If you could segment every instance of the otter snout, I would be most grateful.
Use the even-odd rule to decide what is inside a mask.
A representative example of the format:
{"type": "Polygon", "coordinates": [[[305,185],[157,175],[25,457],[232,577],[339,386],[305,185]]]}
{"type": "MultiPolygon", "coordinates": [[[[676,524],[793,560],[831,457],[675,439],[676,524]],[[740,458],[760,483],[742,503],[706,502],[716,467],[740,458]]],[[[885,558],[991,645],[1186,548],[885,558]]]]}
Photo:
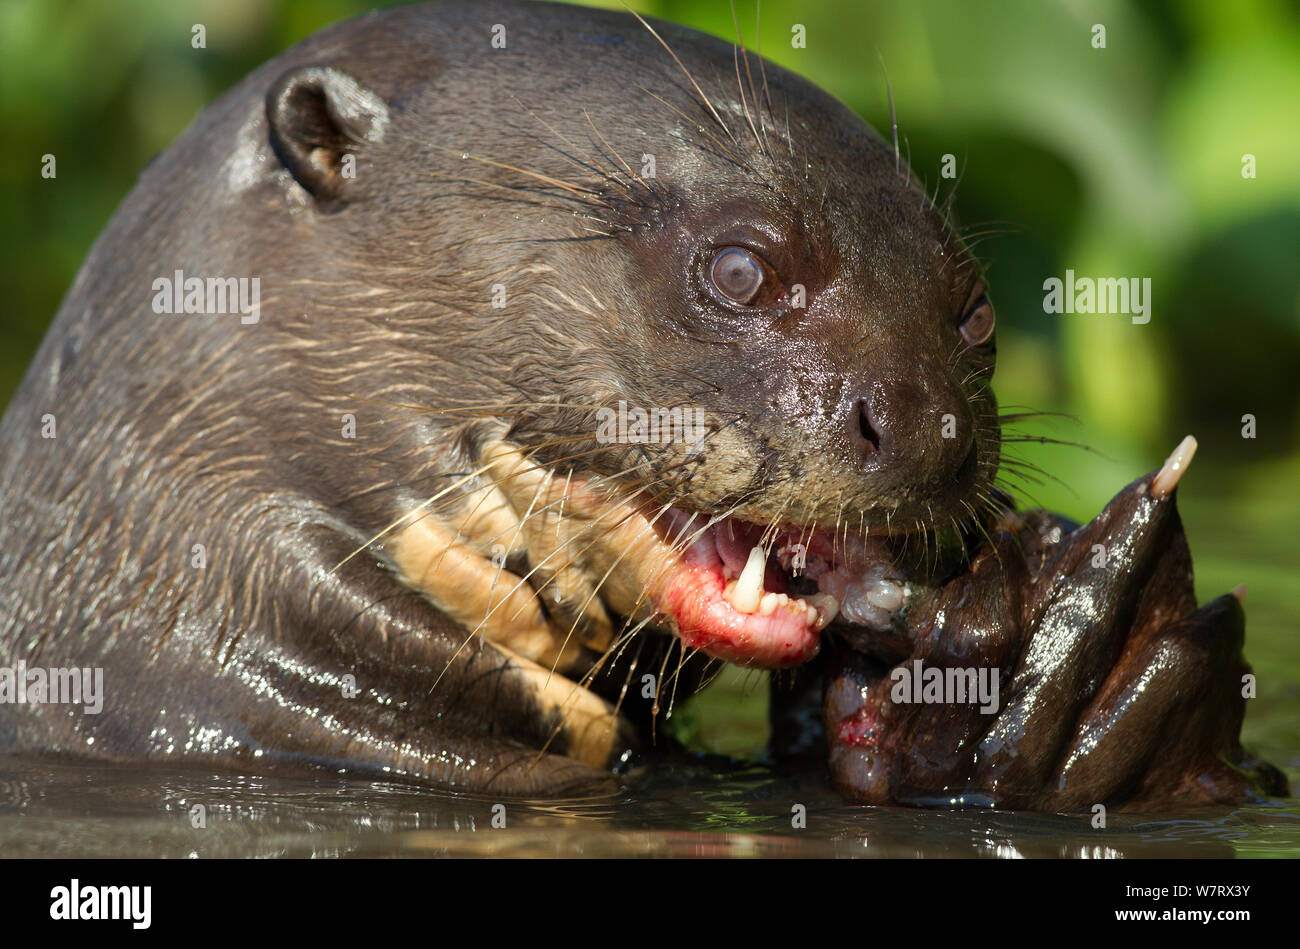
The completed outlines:
{"type": "Polygon", "coordinates": [[[878,380],[861,390],[859,397],[849,399],[844,415],[849,443],[859,470],[868,473],[892,474],[911,484],[950,487],[973,473],[975,464],[974,420],[967,399],[955,388],[936,393],[915,381],[878,380]]]}

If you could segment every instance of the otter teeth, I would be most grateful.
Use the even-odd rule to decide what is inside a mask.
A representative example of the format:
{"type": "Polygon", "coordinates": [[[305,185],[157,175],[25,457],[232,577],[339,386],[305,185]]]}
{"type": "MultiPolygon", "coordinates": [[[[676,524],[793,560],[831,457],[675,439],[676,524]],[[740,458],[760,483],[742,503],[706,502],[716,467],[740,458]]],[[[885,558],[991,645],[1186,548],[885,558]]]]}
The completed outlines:
{"type": "Polygon", "coordinates": [[[804,602],[817,611],[818,615],[816,622],[819,629],[825,628],[838,614],[840,607],[840,603],[835,597],[828,594],[818,593],[804,598],[804,602]]]}
{"type": "MultiPolygon", "coordinates": [[[[733,585],[729,585],[723,596],[734,608],[743,613],[753,613],[759,610],[764,594],[763,581],[766,564],[765,552],[761,546],[756,546],[751,549],[745,566],[740,576],[733,585]]],[[[775,601],[771,609],[775,609],[775,601]]]]}
{"type": "Polygon", "coordinates": [[[743,570],[738,578],[727,583],[723,592],[723,599],[739,612],[769,617],[781,609],[819,630],[829,624],[839,612],[840,604],[833,595],[817,594],[805,598],[793,597],[783,593],[764,591],[763,584],[767,558],[762,546],[755,546],[751,550],[743,570]]]}

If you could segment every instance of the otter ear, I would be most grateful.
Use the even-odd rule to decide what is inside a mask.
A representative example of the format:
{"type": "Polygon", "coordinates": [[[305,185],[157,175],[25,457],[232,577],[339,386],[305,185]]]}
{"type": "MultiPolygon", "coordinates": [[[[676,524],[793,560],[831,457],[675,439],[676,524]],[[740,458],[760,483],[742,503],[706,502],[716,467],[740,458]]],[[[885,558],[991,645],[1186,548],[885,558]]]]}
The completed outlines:
{"type": "Polygon", "coordinates": [[[265,100],[271,144],[277,155],[299,183],[318,199],[332,201],[342,197],[349,179],[344,176],[344,157],[358,145],[381,141],[389,118],[388,108],[383,100],[348,74],[327,66],[309,66],[295,69],[281,76],[271,87],[265,100]]]}

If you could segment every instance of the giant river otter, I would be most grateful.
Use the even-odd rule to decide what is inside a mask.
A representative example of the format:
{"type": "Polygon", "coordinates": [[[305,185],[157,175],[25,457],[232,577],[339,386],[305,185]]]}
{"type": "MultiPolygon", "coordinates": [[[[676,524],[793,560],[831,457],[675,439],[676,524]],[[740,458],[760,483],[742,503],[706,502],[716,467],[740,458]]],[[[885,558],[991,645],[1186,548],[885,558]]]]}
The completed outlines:
{"type": "Polygon", "coordinates": [[[495,0],[389,9],[329,27],[262,66],[214,104],[142,176],[91,251],[0,425],[0,657],[10,674],[0,714],[0,749],[136,759],[168,757],[242,768],[321,767],[398,775],[457,790],[556,795],[605,786],[647,741],[657,708],[694,688],[709,661],[792,670],[823,709],[832,780],[849,798],[876,803],[961,800],[1068,809],[1103,803],[1238,799],[1248,790],[1240,748],[1242,610],[1230,595],[1197,612],[1172,493],[1187,449],[1156,479],[1141,478],[1081,533],[1041,512],[1015,513],[1000,466],[1001,421],[993,393],[994,313],[981,267],[887,141],[824,91],[728,42],[632,14],[495,0]],[[103,670],[102,709],[50,700],[67,669],[103,670]],[[926,666],[957,671],[927,692],[926,666]]]}

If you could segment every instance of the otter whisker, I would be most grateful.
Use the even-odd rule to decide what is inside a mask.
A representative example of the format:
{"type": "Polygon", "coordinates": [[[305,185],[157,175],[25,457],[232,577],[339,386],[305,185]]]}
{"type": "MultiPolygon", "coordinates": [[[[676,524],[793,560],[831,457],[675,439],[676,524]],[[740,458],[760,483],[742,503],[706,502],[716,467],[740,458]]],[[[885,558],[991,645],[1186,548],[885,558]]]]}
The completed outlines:
{"type": "Polygon", "coordinates": [[[797,483],[792,482],[790,490],[782,502],[771,520],[765,527],[760,537],[759,543],[770,556],[772,546],[775,540],[775,535],[781,530],[781,519],[799,487],[797,483]]]}
{"type": "Polygon", "coordinates": [[[595,125],[588,111],[584,108],[583,112],[593,132],[604,146],[617,160],[623,167],[628,176],[650,194],[654,194],[653,188],[647,182],[634,172],[630,165],[625,161],[621,155],[605,138],[595,125]]]}
{"type": "MultiPolygon", "coordinates": [[[[951,230],[955,230],[953,216],[953,210],[958,189],[964,178],[965,172],[968,166],[968,149],[963,154],[960,170],[949,191],[940,212],[944,219],[946,224],[951,230]]],[[[938,188],[936,186],[936,198],[938,188]]]]}
{"type": "MultiPolygon", "coordinates": [[[[556,195],[534,188],[515,185],[462,175],[452,175],[435,172],[425,172],[427,177],[445,181],[466,183],[488,188],[494,188],[516,194],[542,195],[575,202],[577,206],[584,207],[592,203],[587,199],[574,198],[564,195],[556,195]]],[[[490,199],[484,196],[479,196],[479,200],[495,200],[511,202],[560,212],[565,214],[574,213],[574,206],[518,197],[490,199]]],[[[593,215],[581,215],[579,216],[609,226],[616,226],[616,223],[593,215]]],[[[485,243],[504,243],[498,241],[485,243]]]]}
{"type": "Polygon", "coordinates": [[[638,20],[663,47],[678,66],[699,95],[709,112],[728,136],[734,141],[734,136],[692,75],[675,53],[652,26],[640,15],[624,4],[625,8],[638,20]]]}
{"type": "Polygon", "coordinates": [[[616,662],[620,659],[628,644],[634,640],[637,642],[637,650],[630,661],[628,670],[614,707],[616,711],[620,709],[633,679],[646,643],[645,638],[637,638],[636,634],[649,622],[649,617],[633,628],[622,638],[623,643],[613,655],[613,661],[616,662]]]}
{"type": "MultiPolygon", "coordinates": [[[[996,419],[1003,425],[1016,424],[1036,418],[1059,418],[1068,420],[1076,424],[1080,424],[1078,417],[1065,412],[1036,410],[1032,411],[999,414],[996,419]]],[[[1007,409],[1010,406],[1002,406],[1007,409]]]]}
{"type": "Polygon", "coordinates": [[[554,177],[506,163],[493,160],[448,147],[430,143],[425,143],[430,147],[444,151],[461,155],[463,160],[472,160],[486,165],[521,174],[552,186],[560,188],[573,194],[585,196],[587,200],[613,210],[614,206],[605,201],[597,192],[561,180],[554,177]]]}
{"type": "Polygon", "coordinates": [[[615,187],[630,202],[635,203],[635,198],[616,177],[605,170],[588,154],[582,151],[551,125],[526,106],[512,92],[511,97],[517,105],[547,129],[569,148],[582,154],[586,163],[577,161],[558,149],[554,150],[563,160],[584,171],[598,175],[601,179],[615,187]]]}
{"type": "MultiPolygon", "coordinates": [[[[600,579],[593,587],[592,591],[577,612],[577,616],[582,616],[587,606],[595,599],[604,583],[632,549],[630,543],[613,562],[600,579]]],[[[635,535],[634,540],[638,539],[648,531],[653,531],[653,519],[635,535]]],[[[575,631],[577,626],[576,619],[565,638],[566,644],[575,631]]],[[[552,665],[552,674],[556,671],[552,665]]],[[[593,546],[597,541],[592,541],[593,546]]]]}
{"type": "Polygon", "coordinates": [[[371,404],[386,405],[390,407],[411,410],[425,415],[442,414],[461,414],[477,417],[513,417],[524,413],[507,411],[514,409],[558,408],[597,409],[604,407],[601,403],[545,402],[532,401],[509,403],[484,403],[472,405],[437,408],[418,404],[397,402],[352,394],[327,390],[319,390],[340,399],[371,404]]]}
{"type": "MultiPolygon", "coordinates": [[[[511,543],[506,547],[513,547],[513,543],[515,543],[515,539],[519,538],[519,533],[523,530],[523,526],[529,519],[531,513],[525,513],[523,519],[520,519],[513,529],[513,537],[511,543]]],[[[486,620],[490,618],[499,607],[506,602],[506,599],[502,599],[502,601],[498,602],[496,607],[490,608],[479,627],[471,631],[471,638],[482,629],[482,623],[486,623],[486,620]]],[[[522,476],[527,471],[519,471],[509,474],[511,475],[500,479],[494,483],[498,485],[505,484],[513,478],[522,476]]],[[[450,547],[443,551],[441,556],[439,556],[438,562],[434,564],[434,573],[437,572],[437,568],[440,567],[448,552],[450,552],[450,547]]],[[[443,507],[452,506],[450,504],[459,503],[460,498],[454,498],[450,502],[446,502],[434,510],[439,510],[443,507]]],[[[479,508],[486,498],[486,493],[474,506],[472,509],[471,514],[479,508]]],[[[490,543],[494,539],[498,539],[503,536],[503,533],[498,533],[497,536],[491,537],[486,541],[490,543]]],[[[490,468],[493,463],[489,463],[481,470],[473,474],[481,474],[486,468],[490,468]]],[[[489,593],[489,603],[492,601],[490,596],[491,590],[495,590],[495,577],[489,593]]],[[[499,577],[504,565],[504,564],[498,566],[497,576],[499,577]]],[[[433,512],[425,511],[427,512],[421,513],[421,517],[428,516],[433,512]]],[[[547,469],[547,478],[549,478],[555,473],[547,469]]],[[[463,537],[463,532],[462,534],[459,529],[456,532],[456,537],[463,537]]],[[[511,593],[519,588],[520,584],[516,584],[515,588],[511,589],[511,593]]],[[[533,503],[536,504],[537,494],[534,493],[533,503]]],[[[541,490],[541,487],[546,486],[544,481],[543,485],[539,485],[538,490],[541,490]]],[[[534,571],[540,567],[533,567],[534,571]]],[[[529,455],[525,455],[525,458],[529,458],[529,455]]],[[[563,497],[559,499],[563,503],[563,497]]],[[[416,508],[416,512],[420,510],[420,508],[416,508]]],[[[532,451],[537,451],[534,447],[532,451]]],[[[531,571],[528,576],[532,575],[531,571]]],[[[415,521],[411,522],[415,524],[415,521]]],[[[442,670],[446,672],[446,669],[442,670]]]]}
{"type": "Polygon", "coordinates": [[[374,544],[406,521],[410,520],[426,507],[455,489],[467,483],[487,469],[488,465],[465,476],[460,480],[444,489],[422,503],[418,507],[396,519],[381,531],[361,546],[348,555],[328,572],[331,575],[353,558],[374,544]]]}
{"type": "Polygon", "coordinates": [[[766,75],[765,66],[761,51],[761,0],[756,0],[756,55],[759,62],[764,96],[769,114],[775,119],[775,113],[772,103],[766,75]]]}
{"type": "Polygon", "coordinates": [[[1047,436],[1011,434],[1003,436],[1003,442],[1020,443],[1028,443],[1047,444],[1077,448],[1095,455],[1107,461],[1115,461],[1092,446],[1083,443],[1059,439],[1047,436]]]}
{"type": "Polygon", "coordinates": [[[1005,473],[1010,477],[1016,477],[1022,480],[1031,480],[1040,486],[1045,485],[1045,481],[1039,479],[1039,476],[1057,484],[1078,498],[1078,494],[1069,483],[1033,463],[1012,455],[1004,453],[1003,462],[1005,473]]]}
{"type": "MultiPolygon", "coordinates": [[[[746,76],[750,92],[750,96],[754,103],[755,111],[758,115],[758,125],[763,141],[759,150],[771,160],[771,154],[762,109],[754,82],[749,62],[748,53],[740,36],[740,30],[735,9],[735,0],[731,0],[733,20],[736,24],[737,32],[745,65],[746,76]]],[[[756,55],[760,60],[761,67],[761,54],[758,50],[759,40],[758,31],[760,26],[756,3],[756,55]]]]}
{"type": "Polygon", "coordinates": [[[678,651],[679,655],[677,667],[669,678],[668,683],[671,687],[666,718],[670,718],[675,705],[676,694],[682,671],[689,659],[698,652],[698,648],[692,647],[689,654],[684,646],[680,646],[678,651]]]}
{"type": "Polygon", "coordinates": [[[901,174],[898,126],[892,85],[889,80],[883,56],[877,49],[878,56],[882,68],[882,72],[886,85],[890,116],[891,135],[895,160],[895,166],[896,174],[901,174]]]}
{"type": "MultiPolygon", "coordinates": [[[[1013,493],[1028,500],[1036,507],[1042,507],[1041,503],[1037,497],[1023,485],[1013,485],[1008,483],[1001,473],[995,479],[995,485],[1000,486],[1008,491],[1008,493],[1013,493]]],[[[1004,477],[1013,477],[1012,473],[1008,472],[1004,477]]]]}
{"type": "Polygon", "coordinates": [[[722,660],[710,656],[701,674],[701,680],[694,690],[693,695],[698,695],[710,686],[721,674],[725,669],[727,664],[722,660]]]}
{"type": "MultiPolygon", "coordinates": [[[[544,476],[536,486],[528,507],[517,523],[511,541],[506,545],[506,549],[512,549],[521,537],[524,525],[530,518],[531,513],[543,493],[550,485],[554,475],[554,470],[546,467],[544,476]]],[[[499,580],[506,566],[503,559],[498,565],[488,592],[489,609],[475,632],[481,636],[488,619],[497,608],[490,605],[499,580]]],[[[518,589],[524,584],[525,580],[521,579],[511,593],[518,589]]],[[[566,645],[567,641],[561,645],[560,654],[566,645]]],[[[498,605],[506,603],[507,599],[503,598],[498,605]]],[[[559,653],[555,659],[558,664],[559,653]]]]}
{"type": "Polygon", "coordinates": [[[663,98],[642,85],[639,89],[669,108],[707,137],[727,156],[730,161],[738,167],[753,175],[758,176],[756,171],[738,158],[735,154],[705,128],[692,120],[686,114],[663,98]]]}
{"type": "MultiPolygon", "coordinates": [[[[743,47],[743,40],[736,12],[734,0],[730,0],[731,13],[737,34],[737,43],[733,44],[733,61],[737,83],[737,88],[741,101],[743,114],[752,133],[760,154],[765,154],[763,142],[754,123],[749,109],[744,87],[741,81],[739,62],[740,58],[740,52],[743,47]]],[[[752,74],[749,79],[751,92],[753,91],[752,74]]],[[[750,72],[746,53],[746,73],[750,72]]],[[[762,118],[760,112],[760,123],[762,118]]]]}
{"type": "MultiPolygon", "coordinates": [[[[591,684],[608,658],[612,655],[615,645],[620,651],[634,638],[639,627],[623,635],[592,666],[575,684],[579,688],[586,688],[591,684]]],[[[562,716],[538,751],[538,755],[534,760],[534,765],[546,754],[554,740],[563,730],[574,710],[573,708],[566,708],[562,716]]],[[[637,653],[632,662],[617,701],[612,706],[612,718],[617,720],[622,703],[639,659],[641,647],[639,644],[637,653]]]]}
{"type": "MultiPolygon", "coordinates": [[[[973,507],[963,499],[961,503],[970,513],[969,522],[975,525],[984,538],[989,548],[994,550],[1000,566],[1002,565],[1000,552],[988,531],[984,522],[973,507]]],[[[962,539],[963,550],[962,555],[963,562],[968,558],[968,547],[962,534],[960,526],[954,521],[954,525],[959,535],[962,539]]]]}

